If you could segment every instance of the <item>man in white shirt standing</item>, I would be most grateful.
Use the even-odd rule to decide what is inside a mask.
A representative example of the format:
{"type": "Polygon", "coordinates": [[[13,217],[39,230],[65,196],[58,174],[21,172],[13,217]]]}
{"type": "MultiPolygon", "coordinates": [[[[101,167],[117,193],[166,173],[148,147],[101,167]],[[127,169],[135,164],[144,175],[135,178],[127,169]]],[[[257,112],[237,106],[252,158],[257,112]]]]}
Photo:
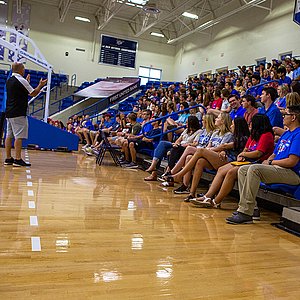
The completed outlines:
{"type": "Polygon", "coordinates": [[[12,165],[16,167],[26,166],[30,166],[30,164],[23,161],[21,157],[22,139],[28,139],[28,122],[27,117],[28,99],[28,95],[33,96],[38,95],[43,86],[47,83],[47,80],[41,79],[38,85],[35,89],[29,84],[30,74],[24,79],[25,69],[24,64],[16,62],[12,64],[12,76],[7,80],[6,85],[7,98],[6,103],[6,109],[5,113],[7,122],[7,128],[5,144],[6,152],[6,158],[3,165],[12,165]],[[12,144],[12,138],[16,139],[14,143],[16,156],[14,160],[11,154],[12,144]]]}

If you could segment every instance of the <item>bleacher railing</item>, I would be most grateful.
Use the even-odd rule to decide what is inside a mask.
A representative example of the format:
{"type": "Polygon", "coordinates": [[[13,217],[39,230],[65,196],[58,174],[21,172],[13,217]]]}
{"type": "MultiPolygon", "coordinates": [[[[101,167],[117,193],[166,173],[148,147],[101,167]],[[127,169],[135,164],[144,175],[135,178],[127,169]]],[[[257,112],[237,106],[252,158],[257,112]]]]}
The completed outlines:
{"type": "Polygon", "coordinates": [[[247,95],[251,93],[250,92],[259,87],[266,85],[270,83],[275,82],[279,83],[279,80],[278,79],[274,80],[266,81],[251,87],[247,89],[245,94],[247,95]]]}

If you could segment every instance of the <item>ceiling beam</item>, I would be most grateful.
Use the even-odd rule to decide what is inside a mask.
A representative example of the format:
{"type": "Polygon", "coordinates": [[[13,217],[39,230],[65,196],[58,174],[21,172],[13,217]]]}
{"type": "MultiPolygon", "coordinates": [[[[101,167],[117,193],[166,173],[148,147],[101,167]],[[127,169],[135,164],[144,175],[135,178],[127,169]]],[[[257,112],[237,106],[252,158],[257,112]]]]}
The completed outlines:
{"type": "Polygon", "coordinates": [[[72,0],[61,0],[59,4],[59,20],[60,22],[64,22],[66,16],[72,2],[72,0]]]}
{"type": "Polygon", "coordinates": [[[189,2],[193,1],[195,0],[186,0],[181,3],[181,4],[170,11],[163,16],[162,17],[158,16],[157,19],[148,25],[144,27],[138,32],[134,35],[137,37],[141,36],[142,34],[157,24],[164,20],[169,18],[178,12],[178,11],[183,9],[189,2]]]}
{"type": "Polygon", "coordinates": [[[16,0],[17,8],[17,14],[21,14],[22,10],[22,0],[16,0]]]}
{"type": "Polygon", "coordinates": [[[174,39],[168,41],[168,44],[172,44],[180,40],[189,36],[194,33],[199,31],[203,31],[219,23],[223,20],[239,12],[250,8],[260,4],[266,1],[267,0],[250,0],[248,3],[244,0],[245,4],[220,16],[220,17],[212,19],[208,21],[203,23],[193,30],[185,33],[174,39]]]}
{"type": "Polygon", "coordinates": [[[107,0],[104,5],[98,9],[95,15],[95,17],[97,24],[98,30],[100,30],[104,28],[110,21],[120,10],[124,4],[120,4],[115,0],[107,0]]]}

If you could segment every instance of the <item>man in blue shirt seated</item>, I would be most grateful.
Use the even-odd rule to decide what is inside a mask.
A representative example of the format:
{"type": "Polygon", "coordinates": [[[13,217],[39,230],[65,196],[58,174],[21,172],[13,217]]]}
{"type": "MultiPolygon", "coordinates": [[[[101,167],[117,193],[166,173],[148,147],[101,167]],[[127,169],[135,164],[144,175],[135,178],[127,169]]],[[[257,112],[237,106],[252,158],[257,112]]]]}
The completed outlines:
{"type": "Polygon", "coordinates": [[[232,109],[230,113],[230,118],[231,116],[232,120],[238,117],[243,117],[246,111],[246,109],[241,106],[240,100],[237,95],[230,95],[228,100],[230,105],[232,109]]]}
{"type": "Polygon", "coordinates": [[[269,119],[272,126],[273,128],[274,126],[283,128],[283,120],[282,115],[280,111],[276,105],[275,106],[274,102],[278,96],[277,93],[276,89],[272,87],[267,87],[263,89],[261,97],[261,101],[264,105],[265,106],[259,108],[258,111],[259,114],[263,114],[267,115],[269,119]]]}
{"type": "Polygon", "coordinates": [[[245,224],[252,223],[252,217],[256,201],[256,197],[261,181],[267,184],[278,183],[293,185],[300,185],[300,105],[295,106],[289,106],[283,115],[284,119],[284,125],[289,128],[280,138],[276,146],[273,154],[261,164],[246,165],[239,168],[238,175],[238,183],[240,198],[238,211],[226,219],[229,224],[245,224]]]}
{"type": "Polygon", "coordinates": [[[286,77],[286,68],[284,66],[280,66],[277,71],[277,73],[280,79],[279,80],[279,85],[288,84],[289,86],[292,82],[291,77],[290,79],[287,75],[286,77]]]}
{"type": "Polygon", "coordinates": [[[261,83],[261,79],[260,75],[256,74],[253,74],[251,80],[253,86],[254,87],[250,88],[250,94],[257,100],[259,100],[262,93],[263,87],[263,85],[259,86],[256,85],[259,85],[261,83]]]}
{"type": "Polygon", "coordinates": [[[229,81],[230,82],[226,82],[225,85],[225,89],[226,89],[231,93],[229,94],[236,95],[238,97],[240,97],[240,95],[238,91],[234,89],[234,87],[233,83],[229,81]]]}
{"type": "Polygon", "coordinates": [[[293,74],[293,81],[300,81],[300,60],[296,59],[294,59],[293,64],[294,69],[293,74]]]}

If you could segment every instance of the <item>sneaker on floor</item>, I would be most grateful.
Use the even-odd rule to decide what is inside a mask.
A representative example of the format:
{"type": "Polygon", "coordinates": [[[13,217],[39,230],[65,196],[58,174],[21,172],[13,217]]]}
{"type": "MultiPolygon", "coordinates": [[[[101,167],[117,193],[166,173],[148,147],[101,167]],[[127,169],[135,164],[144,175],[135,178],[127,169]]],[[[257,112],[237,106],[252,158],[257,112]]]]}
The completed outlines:
{"type": "Polygon", "coordinates": [[[92,153],[96,156],[100,155],[99,154],[99,151],[96,149],[92,149],[92,153]]]}
{"type": "Polygon", "coordinates": [[[236,224],[234,225],[241,224],[252,224],[253,222],[252,216],[247,215],[240,212],[236,213],[238,214],[234,214],[226,219],[227,223],[232,224],[236,224]]]}
{"type": "Polygon", "coordinates": [[[131,169],[135,169],[139,167],[136,163],[132,162],[126,165],[125,166],[124,164],[125,168],[131,169]]]}
{"type": "Polygon", "coordinates": [[[13,166],[16,167],[23,167],[21,166],[28,167],[32,165],[30,163],[26,163],[26,162],[22,160],[24,159],[18,159],[20,160],[14,159],[13,166]]]}
{"type": "Polygon", "coordinates": [[[260,212],[259,208],[255,208],[253,213],[252,218],[254,220],[260,220],[260,212]]]}
{"type": "Polygon", "coordinates": [[[181,186],[176,189],[173,190],[173,193],[178,194],[189,194],[190,192],[188,187],[183,184],[181,186]]]}
{"type": "MultiPolygon", "coordinates": [[[[260,210],[259,208],[255,208],[252,216],[252,219],[258,221],[260,220],[260,210]]],[[[231,214],[236,215],[240,212],[236,211],[235,211],[231,214]]]]}
{"type": "Polygon", "coordinates": [[[187,202],[191,202],[191,200],[195,199],[195,196],[194,196],[190,194],[191,195],[189,195],[182,201],[187,202]]]}
{"type": "Polygon", "coordinates": [[[195,197],[199,198],[204,196],[206,194],[202,193],[199,193],[195,195],[197,196],[195,197]]]}
{"type": "Polygon", "coordinates": [[[14,161],[14,158],[12,157],[10,158],[6,158],[4,162],[4,165],[13,165],[14,161]]]}

